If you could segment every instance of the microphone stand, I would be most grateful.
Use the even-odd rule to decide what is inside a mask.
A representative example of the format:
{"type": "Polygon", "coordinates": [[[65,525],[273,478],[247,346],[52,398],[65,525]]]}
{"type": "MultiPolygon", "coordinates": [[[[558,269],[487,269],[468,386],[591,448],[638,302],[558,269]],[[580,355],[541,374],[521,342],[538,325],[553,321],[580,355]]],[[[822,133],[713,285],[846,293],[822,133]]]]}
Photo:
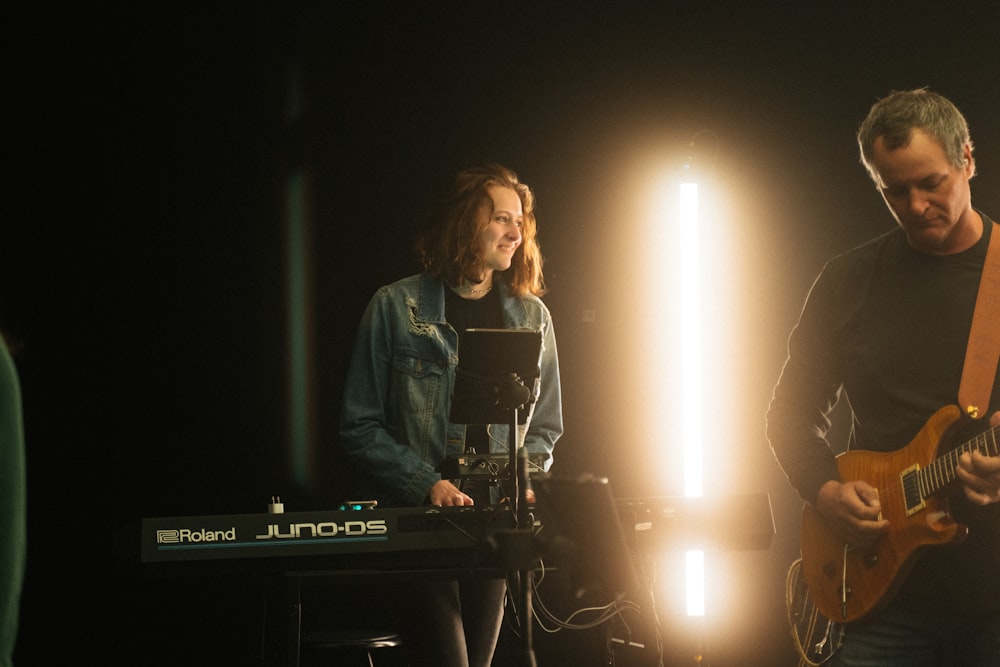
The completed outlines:
{"type": "Polygon", "coordinates": [[[536,667],[532,630],[533,621],[532,610],[533,567],[538,556],[527,498],[529,479],[527,450],[518,440],[519,410],[534,402],[536,397],[516,373],[501,375],[487,375],[470,373],[460,374],[466,393],[460,419],[453,417],[457,423],[487,423],[480,420],[494,418],[493,412],[502,412],[508,417],[509,429],[508,439],[510,488],[506,498],[512,509],[513,529],[498,531],[492,539],[496,547],[499,565],[510,575],[517,574],[519,585],[518,593],[521,631],[520,664],[524,667],[536,667]],[[489,408],[489,412],[480,412],[489,408]]]}
{"type": "Polygon", "coordinates": [[[528,667],[536,667],[536,661],[533,648],[533,618],[532,605],[533,571],[531,566],[535,553],[531,519],[528,506],[527,491],[529,482],[527,449],[522,445],[518,446],[517,439],[517,407],[511,411],[511,424],[509,433],[510,467],[513,488],[516,492],[516,502],[514,506],[515,526],[512,539],[516,542],[516,550],[523,561],[519,570],[521,622],[521,665],[528,667]]]}
{"type": "Polygon", "coordinates": [[[518,432],[519,409],[534,400],[532,392],[525,387],[517,375],[513,374],[501,381],[497,391],[498,405],[506,410],[509,416],[509,427],[508,438],[510,491],[507,497],[513,508],[514,528],[508,531],[500,531],[497,536],[501,563],[509,573],[516,573],[519,584],[518,598],[521,623],[520,664],[524,667],[537,667],[533,646],[533,616],[532,609],[533,565],[538,556],[532,529],[532,524],[527,497],[529,483],[528,454],[524,445],[519,443],[518,432]],[[510,390],[504,392],[504,385],[510,390]],[[528,398],[524,398],[526,390],[528,398]]]}

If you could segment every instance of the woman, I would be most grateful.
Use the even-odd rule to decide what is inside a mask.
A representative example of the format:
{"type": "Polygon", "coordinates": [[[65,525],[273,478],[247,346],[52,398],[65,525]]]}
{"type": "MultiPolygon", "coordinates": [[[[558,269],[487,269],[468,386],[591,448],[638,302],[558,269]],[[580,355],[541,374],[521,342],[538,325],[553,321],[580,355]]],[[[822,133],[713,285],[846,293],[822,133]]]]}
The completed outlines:
{"type": "MultiPolygon", "coordinates": [[[[417,243],[425,271],[379,289],[363,315],[347,376],[340,434],[344,451],[361,472],[361,493],[385,506],[457,506],[490,503],[490,489],[472,489],[443,478],[437,470],[441,463],[474,448],[478,453],[507,451],[508,425],[467,425],[448,422],[462,333],[469,328],[526,328],[542,332],[539,392],[522,435],[528,453],[545,455],[545,469],[549,467],[555,442],[562,433],[561,398],[555,338],[550,313],[539,297],[545,292],[532,191],[510,170],[494,163],[460,171],[430,217],[430,225],[417,243]]],[[[502,621],[505,584],[502,580],[418,583],[419,607],[408,610],[403,640],[416,664],[490,665],[502,621]]]]}

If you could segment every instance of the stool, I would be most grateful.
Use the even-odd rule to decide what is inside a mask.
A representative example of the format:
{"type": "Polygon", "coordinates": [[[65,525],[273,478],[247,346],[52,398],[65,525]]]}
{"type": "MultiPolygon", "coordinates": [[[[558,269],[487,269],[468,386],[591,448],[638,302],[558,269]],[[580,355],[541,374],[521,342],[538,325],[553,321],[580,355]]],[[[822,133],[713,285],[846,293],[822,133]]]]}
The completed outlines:
{"type": "MultiPolygon", "coordinates": [[[[318,665],[326,654],[331,653],[335,655],[353,654],[366,659],[363,664],[374,667],[374,662],[372,652],[379,649],[401,646],[402,641],[400,636],[394,632],[347,629],[339,630],[303,632],[300,641],[305,665],[318,665]]],[[[340,665],[344,663],[339,661],[331,664],[340,665]]]]}

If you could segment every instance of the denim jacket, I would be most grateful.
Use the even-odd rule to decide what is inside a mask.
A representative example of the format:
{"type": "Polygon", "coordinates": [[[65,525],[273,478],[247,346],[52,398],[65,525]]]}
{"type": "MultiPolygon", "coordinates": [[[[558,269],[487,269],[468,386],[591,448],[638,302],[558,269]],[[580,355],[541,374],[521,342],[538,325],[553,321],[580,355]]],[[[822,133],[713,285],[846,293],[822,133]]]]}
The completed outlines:
{"type": "MultiPolygon", "coordinates": [[[[362,317],[346,379],[339,437],[345,452],[362,472],[362,491],[387,506],[417,506],[425,503],[431,487],[442,478],[436,469],[445,459],[457,457],[464,451],[465,425],[448,422],[458,360],[457,351],[458,334],[445,320],[444,283],[423,272],[378,289],[362,317]]],[[[560,382],[556,346],[550,313],[541,300],[533,296],[511,297],[506,286],[498,282],[505,328],[527,328],[542,331],[539,394],[526,424],[518,428],[528,453],[546,455],[545,470],[551,465],[553,447],[563,431],[560,382]]],[[[496,423],[490,426],[494,452],[506,451],[510,426],[496,423]]]]}

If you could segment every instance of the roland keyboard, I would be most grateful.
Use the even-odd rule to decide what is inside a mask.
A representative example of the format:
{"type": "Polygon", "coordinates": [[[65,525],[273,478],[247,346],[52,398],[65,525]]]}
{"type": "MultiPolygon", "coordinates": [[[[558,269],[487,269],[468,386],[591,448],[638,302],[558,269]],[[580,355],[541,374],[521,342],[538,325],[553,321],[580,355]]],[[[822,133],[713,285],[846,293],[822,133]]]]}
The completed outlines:
{"type": "Polygon", "coordinates": [[[422,551],[474,553],[482,548],[486,538],[500,530],[512,527],[513,523],[506,507],[477,508],[469,507],[430,507],[318,511],[157,518],[141,519],[140,560],[145,563],[231,559],[294,558],[314,556],[367,555],[422,551]]]}
{"type": "MultiPolygon", "coordinates": [[[[423,507],[266,513],[141,519],[140,560],[145,563],[212,560],[299,559],[306,557],[340,557],[362,564],[414,560],[413,554],[432,551],[434,560],[448,553],[459,562],[483,557],[490,548],[487,538],[515,526],[507,505],[492,507],[423,507]]],[[[615,500],[617,511],[626,533],[638,532],[655,540],[699,548],[718,548],[726,550],[768,550],[775,531],[770,503],[766,493],[697,498],[665,497],[615,500]]],[[[544,521],[532,518],[532,528],[538,530],[544,521]]],[[[430,553],[416,560],[432,560],[430,553]]]]}

